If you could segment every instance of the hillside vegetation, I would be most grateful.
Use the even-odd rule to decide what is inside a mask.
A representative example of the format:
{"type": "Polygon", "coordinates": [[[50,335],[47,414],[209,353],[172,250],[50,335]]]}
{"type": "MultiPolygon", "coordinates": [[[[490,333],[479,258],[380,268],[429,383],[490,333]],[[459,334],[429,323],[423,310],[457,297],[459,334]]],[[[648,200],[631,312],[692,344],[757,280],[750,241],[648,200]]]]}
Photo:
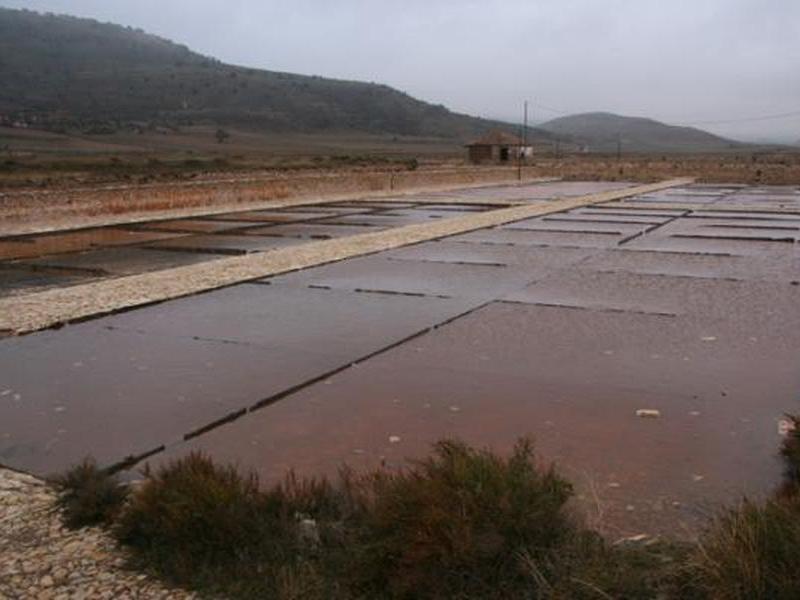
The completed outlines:
{"type": "Polygon", "coordinates": [[[79,18],[0,8],[0,113],[6,118],[57,131],[73,129],[106,134],[125,126],[173,126],[209,123],[267,131],[316,132],[357,131],[374,133],[467,139],[504,124],[453,113],[442,106],[422,102],[385,85],[331,79],[232,66],[193,52],[189,48],[135,29],[79,18]]]}
{"type": "Polygon", "coordinates": [[[590,152],[616,152],[618,141],[623,152],[711,152],[742,148],[746,145],[726,139],[696,128],[669,125],[652,119],[622,116],[610,113],[595,112],[567,116],[548,121],[539,127],[560,137],[571,137],[576,143],[583,144],[590,152]]]}

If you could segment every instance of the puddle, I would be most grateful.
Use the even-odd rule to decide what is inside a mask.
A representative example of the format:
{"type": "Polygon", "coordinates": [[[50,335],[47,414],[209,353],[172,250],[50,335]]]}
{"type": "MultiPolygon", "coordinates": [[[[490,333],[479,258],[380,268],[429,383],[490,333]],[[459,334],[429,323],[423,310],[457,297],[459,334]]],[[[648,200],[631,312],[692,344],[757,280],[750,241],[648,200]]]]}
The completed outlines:
{"type": "Polygon", "coordinates": [[[33,258],[45,255],[80,251],[99,246],[131,245],[180,237],[181,233],[175,233],[140,231],[133,231],[108,227],[104,228],[90,229],[66,233],[47,234],[0,240],[0,260],[28,258],[33,258]]]}
{"type": "Polygon", "coordinates": [[[285,238],[324,239],[330,239],[380,231],[386,228],[367,224],[357,225],[337,224],[321,222],[315,223],[302,223],[284,224],[248,230],[248,235],[257,236],[277,236],[285,238]]]}
{"type": "Polygon", "coordinates": [[[0,265],[0,297],[17,294],[27,293],[51,287],[59,287],[91,281],[97,276],[88,272],[67,271],[58,269],[33,268],[15,265],[0,265]]]}
{"type": "Polygon", "coordinates": [[[253,223],[265,222],[284,223],[299,222],[322,218],[326,218],[331,216],[331,212],[301,212],[296,210],[292,211],[252,211],[240,213],[232,213],[224,215],[217,215],[209,218],[216,220],[228,221],[228,220],[253,223]]]}
{"type": "Polygon", "coordinates": [[[105,248],[61,255],[54,255],[38,259],[17,262],[18,265],[30,265],[42,267],[52,266],[64,268],[89,269],[95,269],[116,275],[128,275],[183,266],[221,258],[218,254],[205,254],[198,252],[190,252],[160,251],[149,248],[126,247],[124,248],[105,248]]]}
{"type": "Polygon", "coordinates": [[[222,231],[239,229],[253,226],[252,222],[245,220],[222,220],[200,219],[183,219],[179,220],[159,221],[133,226],[128,226],[127,229],[197,233],[213,233],[222,231]]]}
{"type": "Polygon", "coordinates": [[[290,238],[242,235],[211,234],[192,236],[150,244],[146,247],[162,251],[171,250],[187,252],[191,251],[196,252],[210,254],[237,255],[264,251],[303,243],[302,240],[290,238]]]}

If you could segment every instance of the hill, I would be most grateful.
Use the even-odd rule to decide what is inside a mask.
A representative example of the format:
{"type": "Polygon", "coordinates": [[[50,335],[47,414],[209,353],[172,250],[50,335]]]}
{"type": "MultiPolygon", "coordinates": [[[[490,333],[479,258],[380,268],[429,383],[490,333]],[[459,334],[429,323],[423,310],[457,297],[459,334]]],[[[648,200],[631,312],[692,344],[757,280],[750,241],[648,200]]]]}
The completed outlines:
{"type": "Polygon", "coordinates": [[[572,137],[575,142],[583,145],[593,152],[616,152],[618,139],[624,152],[711,152],[743,147],[744,144],[723,138],[696,128],[674,126],[650,119],[623,116],[601,112],[594,112],[561,117],[539,125],[539,127],[556,135],[572,137]]]}
{"type": "MultiPolygon", "coordinates": [[[[0,124],[25,124],[55,132],[111,133],[125,128],[197,125],[218,125],[262,131],[305,133],[336,132],[356,132],[449,138],[466,140],[498,126],[513,130],[510,125],[454,113],[442,106],[426,103],[385,85],[298,75],[233,66],[194,52],[183,46],[132,28],[73,17],[0,8],[0,124]]],[[[539,132],[546,139],[553,135],[539,132]]]]}

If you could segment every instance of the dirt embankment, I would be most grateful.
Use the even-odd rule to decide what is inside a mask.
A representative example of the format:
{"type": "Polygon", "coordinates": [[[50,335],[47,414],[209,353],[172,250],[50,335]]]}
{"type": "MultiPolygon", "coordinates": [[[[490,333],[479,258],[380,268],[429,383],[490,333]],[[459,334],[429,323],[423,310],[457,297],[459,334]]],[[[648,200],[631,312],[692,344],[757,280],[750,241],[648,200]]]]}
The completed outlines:
{"type": "Polygon", "coordinates": [[[532,166],[540,174],[546,174],[572,180],[620,180],[649,182],[678,176],[695,177],[700,183],[736,183],[756,185],[800,185],[800,152],[764,154],[759,153],[708,155],[662,155],[623,156],[619,159],[615,156],[581,155],[577,156],[537,158],[532,166]]]}
{"type": "MultiPolygon", "coordinates": [[[[263,202],[293,198],[351,196],[393,193],[415,190],[435,189],[490,183],[517,182],[519,175],[518,169],[511,167],[486,167],[478,168],[421,169],[416,171],[335,172],[302,174],[279,173],[260,176],[229,176],[201,182],[145,185],[117,185],[97,187],[50,190],[23,190],[0,194],[0,218],[7,226],[16,222],[47,221],[94,216],[170,211],[203,207],[244,207],[263,202]]],[[[529,180],[538,176],[539,169],[523,169],[522,180],[529,180]]]]}

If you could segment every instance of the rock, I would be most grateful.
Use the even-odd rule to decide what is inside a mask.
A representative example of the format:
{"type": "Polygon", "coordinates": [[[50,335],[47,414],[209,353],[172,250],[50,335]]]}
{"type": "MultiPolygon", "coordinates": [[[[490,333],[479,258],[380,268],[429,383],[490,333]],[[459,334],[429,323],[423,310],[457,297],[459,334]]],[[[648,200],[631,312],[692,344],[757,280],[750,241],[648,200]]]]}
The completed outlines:
{"type": "Polygon", "coordinates": [[[313,519],[306,518],[299,521],[298,528],[299,536],[301,541],[315,545],[319,544],[320,540],[317,522],[313,519]]]}
{"type": "Polygon", "coordinates": [[[779,435],[783,437],[787,436],[796,429],[794,422],[786,419],[782,419],[778,421],[777,431],[779,435]]]}
{"type": "Polygon", "coordinates": [[[389,442],[393,444],[399,443],[401,440],[402,439],[398,436],[394,435],[390,436],[389,437],[389,442]]]}
{"type": "Polygon", "coordinates": [[[171,600],[194,598],[193,594],[180,590],[169,589],[143,575],[141,581],[125,568],[125,555],[104,530],[90,527],[73,532],[64,528],[60,511],[54,510],[57,494],[50,486],[31,476],[0,468],[0,588],[0,600],[8,597],[65,600],[75,598],[165,598],[171,600]]]}
{"type": "Polygon", "coordinates": [[[645,542],[650,539],[650,536],[646,534],[636,534],[638,535],[629,536],[621,538],[615,541],[612,545],[618,545],[635,544],[645,542]]]}
{"type": "Polygon", "coordinates": [[[644,418],[661,418],[661,412],[656,409],[638,409],[635,413],[637,417],[644,418]]]}

